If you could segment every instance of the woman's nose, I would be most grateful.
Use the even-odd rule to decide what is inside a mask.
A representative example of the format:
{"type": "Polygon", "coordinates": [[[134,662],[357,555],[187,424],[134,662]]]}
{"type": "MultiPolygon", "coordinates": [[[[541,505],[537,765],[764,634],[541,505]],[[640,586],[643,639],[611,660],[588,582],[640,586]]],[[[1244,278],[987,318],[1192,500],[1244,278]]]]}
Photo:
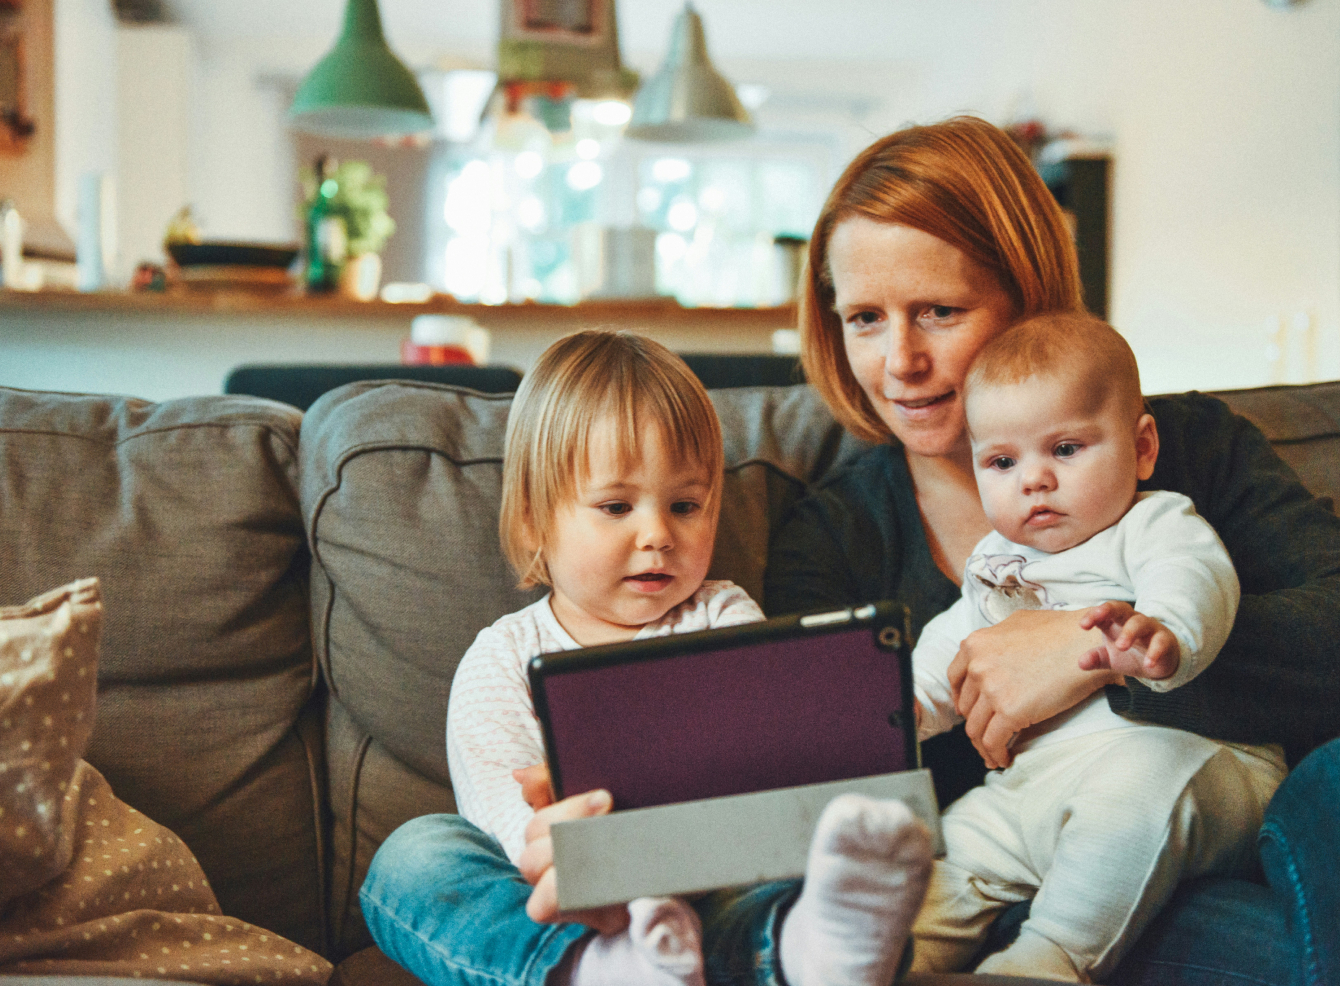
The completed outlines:
{"type": "Polygon", "coordinates": [[[907,380],[924,374],[929,367],[930,363],[928,356],[922,348],[917,334],[908,327],[894,324],[889,328],[885,361],[885,371],[887,375],[899,380],[907,380]]]}

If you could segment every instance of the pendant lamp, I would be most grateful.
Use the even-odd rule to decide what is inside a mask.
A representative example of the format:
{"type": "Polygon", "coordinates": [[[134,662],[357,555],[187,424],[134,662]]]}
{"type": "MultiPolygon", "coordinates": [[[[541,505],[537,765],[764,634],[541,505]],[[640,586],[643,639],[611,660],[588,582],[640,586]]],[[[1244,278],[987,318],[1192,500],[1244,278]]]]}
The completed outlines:
{"type": "Polygon", "coordinates": [[[625,136],[639,141],[688,142],[740,139],[753,131],[753,123],[730,83],[716,71],[708,55],[702,20],[690,1],[676,19],[667,58],[656,74],[639,89],[625,136]]]}
{"type": "Polygon", "coordinates": [[[425,97],[413,74],[390,49],[384,35],[376,0],[347,0],[342,33],[334,47],[307,75],[300,87],[288,114],[294,128],[329,137],[363,139],[412,133],[430,129],[434,123],[425,97]]]}

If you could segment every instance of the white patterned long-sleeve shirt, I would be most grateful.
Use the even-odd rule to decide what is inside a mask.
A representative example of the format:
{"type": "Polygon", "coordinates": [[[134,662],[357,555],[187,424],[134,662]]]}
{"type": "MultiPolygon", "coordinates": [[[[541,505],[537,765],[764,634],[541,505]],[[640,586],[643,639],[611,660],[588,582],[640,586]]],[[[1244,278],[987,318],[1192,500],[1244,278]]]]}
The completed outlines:
{"type": "MultiPolygon", "coordinates": [[[[505,616],[480,632],[459,665],[451,687],[446,730],[448,762],[459,813],[469,821],[498,840],[514,864],[525,846],[524,830],[533,813],[522,797],[521,787],[512,776],[512,770],[544,763],[543,737],[533,704],[526,668],[531,657],[580,647],[553,616],[549,595],[522,610],[505,616]]],[[[764,619],[760,609],[744,590],[729,581],[707,581],[686,601],[638,631],[635,640],[754,622],[764,619]]]]}

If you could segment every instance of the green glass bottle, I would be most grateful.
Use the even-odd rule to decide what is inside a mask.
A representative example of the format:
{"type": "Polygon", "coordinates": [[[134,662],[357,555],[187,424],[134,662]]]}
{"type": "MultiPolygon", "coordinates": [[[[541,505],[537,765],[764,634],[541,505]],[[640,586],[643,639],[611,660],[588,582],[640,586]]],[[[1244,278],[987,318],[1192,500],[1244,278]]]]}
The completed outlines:
{"type": "Polygon", "coordinates": [[[305,279],[307,290],[314,293],[330,292],[336,289],[347,257],[348,239],[346,220],[335,200],[339,191],[337,177],[337,162],[327,155],[321,155],[315,163],[315,172],[318,185],[316,194],[308,209],[306,227],[307,262],[305,279]]]}

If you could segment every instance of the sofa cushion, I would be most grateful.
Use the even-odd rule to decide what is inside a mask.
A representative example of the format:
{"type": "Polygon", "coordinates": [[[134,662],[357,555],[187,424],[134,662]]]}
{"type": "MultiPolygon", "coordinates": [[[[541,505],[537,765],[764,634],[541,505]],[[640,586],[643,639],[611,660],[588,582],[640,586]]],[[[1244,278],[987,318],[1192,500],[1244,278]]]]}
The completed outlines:
{"type": "Polygon", "coordinates": [[[1333,507],[1340,497],[1340,381],[1303,386],[1278,386],[1217,393],[1231,408],[1257,425],[1271,442],[1275,450],[1298,474],[1302,482],[1314,495],[1328,500],[1333,507]]]}
{"type": "Polygon", "coordinates": [[[35,393],[0,388],[0,601],[14,603],[83,575],[99,576],[106,612],[99,673],[98,718],[87,756],[123,799],[180,835],[200,861],[225,911],[318,950],[322,948],[323,873],[319,853],[316,745],[305,747],[295,725],[315,686],[308,625],[307,559],[296,491],[298,413],[279,404],[248,398],[207,396],[153,404],[125,398],[35,393]]]}
{"type": "MultiPolygon", "coordinates": [[[[313,557],[313,639],[331,694],[327,725],[327,760],[333,812],[333,919],[341,932],[335,954],[345,954],[368,944],[355,897],[373,851],[393,828],[428,810],[454,811],[446,759],[444,730],[450,685],[458,662],[481,628],[537,599],[538,592],[520,592],[499,548],[498,523],[503,435],[511,398],[430,384],[367,382],[340,387],[314,404],[303,421],[301,444],[302,505],[313,557]]],[[[712,392],[726,437],[726,481],[712,577],[733,579],[757,597],[761,592],[769,529],[813,479],[859,452],[807,386],[712,392]]]]}

